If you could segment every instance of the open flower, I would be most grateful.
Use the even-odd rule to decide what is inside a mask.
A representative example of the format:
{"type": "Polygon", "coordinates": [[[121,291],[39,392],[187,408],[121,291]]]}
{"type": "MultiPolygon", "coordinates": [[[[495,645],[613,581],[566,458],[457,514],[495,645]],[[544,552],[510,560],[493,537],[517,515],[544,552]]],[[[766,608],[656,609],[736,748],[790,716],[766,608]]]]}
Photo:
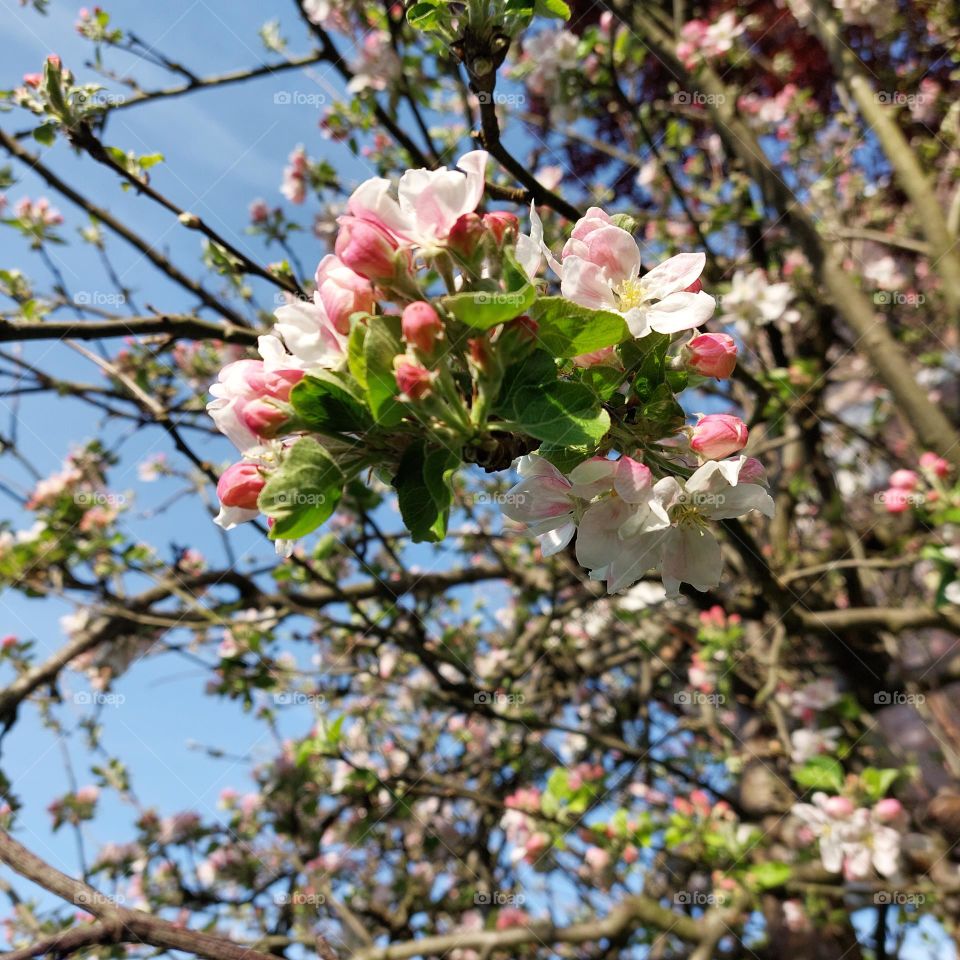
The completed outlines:
{"type": "Polygon", "coordinates": [[[460,158],[455,169],[442,168],[438,170],[420,169],[406,171],[400,179],[396,199],[391,194],[392,182],[383,178],[373,178],[360,185],[348,199],[348,213],[352,216],[375,223],[401,241],[421,247],[432,248],[442,245],[461,216],[475,210],[483,194],[488,153],[481,150],[469,152],[460,158]]]}
{"type": "Polygon", "coordinates": [[[258,348],[267,369],[294,368],[302,371],[316,368],[331,369],[340,365],[345,357],[348,336],[338,328],[329,316],[324,306],[321,292],[316,291],[313,302],[296,300],[278,308],[275,312],[274,334],[258,337],[258,348]]]}
{"type": "Polygon", "coordinates": [[[540,543],[543,556],[550,556],[560,551],[570,543],[576,531],[575,515],[576,503],[573,494],[573,483],[545,458],[533,454],[520,458],[516,468],[521,477],[521,481],[507,492],[501,505],[502,512],[510,519],[526,525],[540,543]]]}
{"type": "Polygon", "coordinates": [[[209,388],[214,398],[207,406],[207,410],[219,430],[233,442],[242,454],[259,446],[267,434],[257,431],[258,423],[267,421],[261,417],[265,403],[272,400],[286,402],[293,387],[303,376],[302,369],[287,367],[268,368],[262,360],[244,359],[226,365],[220,372],[218,381],[209,388]]]}
{"type": "Polygon", "coordinates": [[[631,585],[652,568],[659,568],[667,596],[678,596],[680,584],[685,582],[703,592],[719,585],[723,565],[720,547],[710,528],[710,521],[738,517],[755,509],[772,517],[774,508],[772,499],[763,487],[757,484],[739,482],[739,473],[747,458],[741,457],[734,460],[704,463],[686,482],[668,476],[653,484],[648,493],[637,490],[632,503],[621,494],[592,506],[584,514],[577,543],[578,561],[591,570],[591,576],[606,582],[608,593],[616,593],[631,585]]]}
{"type": "Polygon", "coordinates": [[[614,225],[602,210],[592,207],[575,227],[563,251],[561,292],[566,298],[585,307],[613,311],[623,316],[632,335],[639,339],[653,332],[670,334],[695,328],[710,319],[715,309],[715,300],[701,290],[694,292],[688,289],[696,283],[705,265],[705,255],[701,253],[682,253],[671,258],[640,277],[641,259],[637,243],[628,232],[614,225]]]}

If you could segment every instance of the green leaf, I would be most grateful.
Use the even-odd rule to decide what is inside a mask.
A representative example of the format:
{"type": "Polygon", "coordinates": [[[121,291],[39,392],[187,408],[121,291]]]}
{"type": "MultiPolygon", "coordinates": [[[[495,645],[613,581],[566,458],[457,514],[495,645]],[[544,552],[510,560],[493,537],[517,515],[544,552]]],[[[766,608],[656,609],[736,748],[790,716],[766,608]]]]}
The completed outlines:
{"type": "Polygon", "coordinates": [[[302,421],[312,429],[326,433],[355,433],[367,430],[374,424],[361,395],[356,391],[356,386],[341,374],[329,371],[319,371],[315,374],[305,377],[291,390],[290,401],[302,421]]]}
{"type": "Polygon", "coordinates": [[[879,769],[870,767],[864,769],[861,774],[861,781],[868,795],[870,802],[874,803],[884,797],[898,777],[900,772],[896,769],[879,769]]]}
{"type": "Polygon", "coordinates": [[[367,326],[364,322],[352,322],[347,349],[347,362],[350,373],[366,393],[367,387],[366,364],[364,353],[364,344],[367,330],[367,326]]]}
{"type": "Polygon", "coordinates": [[[791,877],[791,868],[788,864],[778,861],[769,861],[751,867],[746,874],[747,883],[755,889],[764,890],[783,886],[791,877]]]}
{"type": "Polygon", "coordinates": [[[409,446],[402,457],[397,473],[392,480],[397,491],[401,516],[414,542],[438,542],[445,536],[453,495],[451,480],[461,458],[447,448],[439,447],[426,448],[421,440],[409,446]]]}
{"type": "Polygon", "coordinates": [[[394,358],[403,351],[400,329],[400,317],[375,317],[369,325],[364,339],[363,348],[368,406],[377,423],[384,426],[394,426],[404,417],[405,409],[396,397],[399,392],[396,381],[393,364],[394,358]]]}
{"type": "Polygon", "coordinates": [[[666,356],[671,340],[670,335],[651,333],[638,340],[628,340],[617,348],[627,373],[635,374],[634,387],[640,399],[647,399],[666,378],[666,356]]]}
{"type": "Polygon", "coordinates": [[[502,381],[498,400],[494,408],[500,411],[512,409],[514,396],[522,388],[529,385],[537,386],[557,380],[557,368],[552,356],[544,350],[536,350],[522,360],[507,367],[502,381]]]}
{"type": "Polygon", "coordinates": [[[620,343],[629,337],[629,331],[623,318],[617,314],[607,311],[590,309],[571,302],[562,297],[540,297],[530,309],[529,314],[538,324],[537,338],[553,356],[567,358],[591,352],[620,343]]]}
{"type": "Polygon", "coordinates": [[[270,539],[295,539],[310,533],[329,518],[339,501],[344,480],[344,474],[324,448],[313,439],[305,437],[297,441],[290,449],[279,468],[268,480],[258,498],[259,510],[275,521],[270,532],[270,539]]]}
{"type": "Polygon", "coordinates": [[[139,165],[146,170],[164,161],[164,155],[161,153],[156,153],[152,154],[144,155],[139,158],[139,165]]]}
{"type": "Polygon", "coordinates": [[[564,0],[536,0],[535,5],[535,11],[537,15],[547,17],[569,20],[571,13],[570,8],[564,0]]]}
{"type": "Polygon", "coordinates": [[[568,474],[578,465],[593,455],[596,449],[592,446],[583,446],[561,447],[545,444],[536,451],[538,455],[552,463],[561,473],[568,474]]]}
{"type": "Polygon", "coordinates": [[[526,279],[523,285],[513,290],[479,290],[456,294],[443,298],[442,303],[460,321],[474,329],[487,330],[499,324],[515,318],[526,312],[536,300],[536,288],[526,279]]]}
{"type": "Polygon", "coordinates": [[[56,140],[56,124],[52,122],[47,122],[34,129],[32,133],[34,140],[44,146],[50,146],[54,144],[56,140]]]}
{"type": "Polygon", "coordinates": [[[407,21],[413,29],[427,31],[435,29],[439,23],[440,17],[440,4],[435,0],[431,2],[417,2],[407,12],[407,21]]]}
{"type": "Polygon", "coordinates": [[[612,223],[631,234],[638,228],[638,220],[631,215],[624,213],[613,214],[611,218],[612,223]]]}
{"type": "Polygon", "coordinates": [[[580,373],[580,382],[589,389],[602,401],[606,401],[612,398],[622,383],[624,378],[623,371],[616,367],[605,364],[600,364],[583,369],[580,373]]]}
{"type": "Polygon", "coordinates": [[[803,765],[792,769],[793,778],[801,786],[817,790],[831,790],[837,794],[842,788],[844,783],[844,774],[842,766],[835,758],[821,755],[811,758],[803,765]]]}
{"type": "Polygon", "coordinates": [[[515,392],[507,418],[529,435],[555,446],[595,445],[610,428],[609,416],[589,389],[578,383],[556,381],[542,386],[524,386],[515,392]]]}

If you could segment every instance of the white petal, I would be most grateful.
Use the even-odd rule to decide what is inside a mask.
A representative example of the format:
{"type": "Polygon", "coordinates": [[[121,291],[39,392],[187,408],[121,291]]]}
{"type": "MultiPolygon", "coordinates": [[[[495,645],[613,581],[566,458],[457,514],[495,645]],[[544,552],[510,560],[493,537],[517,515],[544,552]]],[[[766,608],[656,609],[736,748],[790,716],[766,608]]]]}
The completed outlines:
{"type": "Polygon", "coordinates": [[[647,308],[647,317],[650,327],[658,333],[670,334],[698,327],[711,318],[715,310],[716,303],[713,297],[701,291],[696,293],[682,292],[673,293],[647,308]]]}
{"type": "Polygon", "coordinates": [[[566,524],[566,525],[542,535],[539,539],[541,546],[541,553],[544,558],[551,556],[561,551],[569,544],[577,530],[576,524],[571,523],[566,524]]]}
{"type": "Polygon", "coordinates": [[[697,253],[681,253],[670,258],[650,271],[641,278],[644,290],[651,299],[662,299],[673,293],[685,290],[699,278],[705,266],[706,258],[703,252],[697,253]]]}
{"type": "Polygon", "coordinates": [[[713,534],[698,527],[671,528],[663,552],[662,565],[665,587],[668,579],[688,583],[701,593],[718,586],[721,578],[723,565],[720,547],[713,534]]]}

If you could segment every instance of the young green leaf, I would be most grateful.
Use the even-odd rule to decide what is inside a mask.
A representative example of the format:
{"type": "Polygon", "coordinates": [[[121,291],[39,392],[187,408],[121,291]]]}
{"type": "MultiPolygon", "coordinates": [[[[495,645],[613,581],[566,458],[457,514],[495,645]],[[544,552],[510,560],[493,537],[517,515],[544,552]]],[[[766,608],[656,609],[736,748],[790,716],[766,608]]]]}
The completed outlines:
{"type": "Polygon", "coordinates": [[[279,469],[268,480],[258,498],[259,509],[275,521],[270,532],[271,539],[296,539],[314,530],[329,518],[340,499],[345,475],[324,448],[312,438],[303,437],[290,448],[279,469]]]}

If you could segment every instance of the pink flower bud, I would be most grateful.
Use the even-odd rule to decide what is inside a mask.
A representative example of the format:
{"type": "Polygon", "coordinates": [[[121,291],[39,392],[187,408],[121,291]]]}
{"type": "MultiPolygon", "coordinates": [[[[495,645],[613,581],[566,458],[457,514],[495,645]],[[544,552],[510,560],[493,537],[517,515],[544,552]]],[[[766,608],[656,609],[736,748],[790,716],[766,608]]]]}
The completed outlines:
{"type": "Polygon", "coordinates": [[[735,341],[731,336],[721,333],[707,333],[696,336],[683,348],[682,357],[687,369],[697,374],[722,380],[730,377],[736,365],[737,357],[737,349],[735,341]]]}
{"type": "Polygon", "coordinates": [[[47,62],[51,67],[56,68],[61,68],[61,60],[59,56],[55,54],[51,54],[46,57],[47,62]]]}
{"type": "Polygon", "coordinates": [[[685,292],[698,293],[703,289],[701,279],[696,279],[689,286],[685,288],[685,292]]]}
{"type": "Polygon", "coordinates": [[[350,325],[350,317],[357,312],[369,313],[373,311],[376,300],[372,284],[349,267],[334,255],[327,255],[321,261],[315,274],[316,288],[315,300],[319,300],[335,329],[344,336],[349,335],[350,325]]]}
{"type": "Polygon", "coordinates": [[[922,469],[931,473],[938,477],[945,477],[950,471],[950,466],[948,462],[934,453],[926,452],[919,457],[919,465],[922,469]]]}
{"type": "Polygon", "coordinates": [[[831,818],[841,819],[849,817],[853,812],[855,808],[852,802],[849,798],[841,796],[834,796],[828,798],[824,803],[824,810],[831,818]]]}
{"type": "Polygon", "coordinates": [[[472,259],[479,249],[485,232],[484,221],[476,212],[469,212],[459,217],[449,232],[447,239],[447,245],[453,251],[468,260],[472,259]]]}
{"type": "Polygon", "coordinates": [[[266,202],[262,198],[252,202],[249,207],[249,216],[252,223],[256,224],[261,223],[267,220],[269,216],[269,208],[266,202]]]}
{"type": "Polygon", "coordinates": [[[267,439],[275,437],[281,432],[289,420],[289,414],[267,398],[255,398],[249,401],[241,401],[238,405],[238,413],[244,425],[253,433],[259,437],[267,439]]]}
{"type": "Polygon", "coordinates": [[[2,641],[0,641],[0,645],[4,649],[9,649],[17,645],[18,641],[16,635],[10,634],[3,637],[2,641]]]}
{"type": "Polygon", "coordinates": [[[587,866],[594,872],[602,872],[608,868],[611,860],[610,855],[607,851],[600,847],[590,846],[585,853],[584,859],[587,866]]]}
{"type": "Polygon", "coordinates": [[[750,457],[745,460],[741,468],[738,478],[740,482],[766,484],[766,470],[762,463],[756,458],[750,457]]]}
{"type": "Polygon", "coordinates": [[[423,301],[416,301],[405,307],[402,316],[402,332],[403,338],[406,343],[415,347],[423,353],[428,355],[433,352],[436,342],[443,332],[443,323],[437,312],[431,304],[423,301]]]}
{"type": "Polygon", "coordinates": [[[220,501],[224,506],[246,509],[256,509],[258,496],[265,483],[265,479],[257,465],[250,461],[241,461],[230,466],[222,474],[217,485],[217,494],[220,501]]]}
{"type": "Polygon", "coordinates": [[[357,274],[372,281],[387,281],[396,277],[398,270],[398,244],[384,228],[370,221],[345,215],[337,219],[340,227],[335,244],[335,252],[342,262],[357,274]]]}
{"type": "Polygon", "coordinates": [[[690,448],[704,459],[713,460],[723,459],[739,451],[746,445],[748,438],[748,430],[745,423],[737,416],[722,414],[711,414],[701,418],[695,427],[691,429],[690,448]]]}
{"type": "Polygon", "coordinates": [[[877,802],[873,809],[874,818],[882,823],[889,823],[898,819],[903,812],[903,807],[899,800],[895,798],[884,798],[877,802]]]}
{"type": "Polygon", "coordinates": [[[43,79],[42,74],[38,73],[28,73],[23,75],[23,81],[26,86],[36,89],[40,87],[43,79]]]}
{"type": "Polygon", "coordinates": [[[615,348],[611,345],[586,354],[582,354],[573,358],[573,361],[576,366],[582,368],[588,368],[593,366],[606,364],[613,365],[617,363],[615,348]]]}
{"type": "Polygon", "coordinates": [[[493,235],[498,246],[502,246],[507,232],[512,230],[514,237],[519,233],[519,221],[517,215],[504,211],[494,211],[483,215],[483,224],[493,235]]]}
{"type": "Polygon", "coordinates": [[[420,364],[400,354],[394,361],[394,367],[397,384],[401,392],[411,400],[421,400],[428,396],[431,392],[435,375],[420,364]]]}
{"type": "Polygon", "coordinates": [[[622,858],[625,864],[631,865],[639,860],[639,852],[636,846],[632,844],[627,844],[622,853],[622,858]]]}
{"type": "Polygon", "coordinates": [[[913,470],[902,469],[894,472],[890,477],[888,482],[891,487],[906,490],[912,490],[916,488],[919,481],[918,475],[913,470]]]}

